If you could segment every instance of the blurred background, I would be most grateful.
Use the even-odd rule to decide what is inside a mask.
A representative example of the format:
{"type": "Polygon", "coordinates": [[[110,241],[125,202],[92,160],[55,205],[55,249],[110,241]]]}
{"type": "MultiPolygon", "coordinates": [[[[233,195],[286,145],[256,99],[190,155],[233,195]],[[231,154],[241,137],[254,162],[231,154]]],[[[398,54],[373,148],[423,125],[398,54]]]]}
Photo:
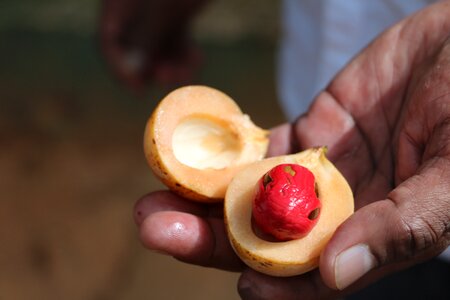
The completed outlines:
{"type": "MultiPolygon", "coordinates": [[[[132,209],[136,200],[145,193],[162,187],[154,178],[146,164],[142,150],[142,136],[146,120],[157,103],[168,91],[152,86],[143,99],[135,97],[111,75],[99,50],[96,38],[100,0],[25,0],[19,1],[3,0],[0,7],[0,299],[238,299],[236,288],[237,274],[185,265],[171,258],[149,252],[140,245],[132,218],[132,209]]],[[[275,82],[275,61],[278,32],[278,2],[267,0],[217,0],[206,7],[196,19],[193,32],[195,39],[204,51],[205,61],[196,82],[218,88],[231,96],[259,126],[269,128],[284,120],[276,101],[275,82]]]]}

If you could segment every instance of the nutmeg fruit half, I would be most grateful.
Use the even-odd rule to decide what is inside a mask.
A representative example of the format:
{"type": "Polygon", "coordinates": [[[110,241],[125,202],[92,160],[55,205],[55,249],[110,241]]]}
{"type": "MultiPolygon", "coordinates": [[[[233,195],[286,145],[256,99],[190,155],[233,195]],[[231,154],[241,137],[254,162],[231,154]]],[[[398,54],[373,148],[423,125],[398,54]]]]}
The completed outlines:
{"type": "Polygon", "coordinates": [[[144,151],[149,165],[158,178],[173,191],[188,199],[204,202],[216,202],[223,201],[227,187],[234,175],[246,165],[264,158],[267,150],[269,140],[268,136],[269,132],[254,125],[248,116],[242,112],[238,106],[230,97],[215,89],[204,86],[186,86],[175,90],[167,95],[158,105],[147,122],[144,138],[144,151]]]}
{"type": "Polygon", "coordinates": [[[330,161],[326,157],[326,148],[320,147],[306,150],[296,154],[265,159],[251,164],[236,174],[228,187],[224,203],[224,217],[228,235],[235,252],[248,266],[260,272],[274,276],[292,276],[301,274],[311,270],[318,266],[320,254],[338,226],[348,218],[354,212],[354,204],[352,192],[346,180],[330,161]],[[308,169],[313,173],[316,180],[317,195],[321,203],[320,218],[310,232],[304,237],[287,241],[281,241],[267,240],[256,233],[252,224],[252,203],[256,193],[256,184],[261,177],[271,169],[280,164],[298,164],[308,169]]]}

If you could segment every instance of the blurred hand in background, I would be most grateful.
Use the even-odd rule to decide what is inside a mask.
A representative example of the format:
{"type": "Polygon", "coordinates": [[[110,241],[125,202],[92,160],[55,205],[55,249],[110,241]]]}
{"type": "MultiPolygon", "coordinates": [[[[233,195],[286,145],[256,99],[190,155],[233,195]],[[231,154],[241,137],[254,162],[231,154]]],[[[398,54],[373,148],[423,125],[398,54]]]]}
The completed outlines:
{"type": "Polygon", "coordinates": [[[102,52],[106,59],[108,66],[120,81],[137,94],[141,94],[148,83],[152,83],[166,87],[187,84],[193,80],[202,60],[200,51],[189,35],[189,30],[192,19],[209,0],[103,0],[101,6],[99,37],[102,52]]]}

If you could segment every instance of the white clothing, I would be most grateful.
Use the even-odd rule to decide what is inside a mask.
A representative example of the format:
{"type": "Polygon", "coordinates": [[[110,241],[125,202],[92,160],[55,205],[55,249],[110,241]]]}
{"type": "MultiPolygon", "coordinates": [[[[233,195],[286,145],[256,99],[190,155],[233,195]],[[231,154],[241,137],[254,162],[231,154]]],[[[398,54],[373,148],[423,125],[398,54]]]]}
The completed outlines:
{"type": "Polygon", "coordinates": [[[434,1],[426,0],[284,0],[282,9],[283,35],[281,42],[278,62],[279,66],[278,75],[279,96],[284,113],[289,120],[293,120],[301,114],[306,111],[311,101],[319,91],[323,90],[330,81],[343,66],[381,32],[390,27],[400,20],[434,1]]]}

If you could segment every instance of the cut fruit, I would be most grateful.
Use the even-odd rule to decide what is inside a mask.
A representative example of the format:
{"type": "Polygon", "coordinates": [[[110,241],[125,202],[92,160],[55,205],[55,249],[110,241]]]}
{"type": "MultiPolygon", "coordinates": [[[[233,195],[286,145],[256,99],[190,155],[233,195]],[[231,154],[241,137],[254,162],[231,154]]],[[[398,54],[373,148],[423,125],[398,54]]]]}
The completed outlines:
{"type": "Polygon", "coordinates": [[[189,199],[205,202],[217,202],[223,200],[228,185],[235,173],[250,163],[260,160],[265,156],[268,145],[268,132],[254,125],[248,116],[244,114],[232,99],[218,90],[204,86],[186,86],[178,89],[170,93],[163,99],[155,110],[147,123],[144,139],[144,149],[147,160],[154,173],[173,191],[189,199]]]}
{"type": "Polygon", "coordinates": [[[321,252],[338,226],[348,218],[354,212],[354,203],[351,189],[345,179],[329,160],[325,156],[326,148],[314,148],[292,155],[269,158],[252,164],[236,174],[228,188],[225,199],[225,222],[229,238],[236,253],[248,266],[260,272],[274,276],[292,276],[301,274],[311,270],[318,266],[319,257],[321,252]],[[252,227],[252,202],[256,192],[255,186],[260,178],[271,169],[280,164],[291,164],[293,163],[301,165],[309,169],[314,175],[316,179],[318,196],[322,205],[320,218],[314,228],[304,238],[282,242],[270,241],[260,237],[255,233],[252,227]]]}

